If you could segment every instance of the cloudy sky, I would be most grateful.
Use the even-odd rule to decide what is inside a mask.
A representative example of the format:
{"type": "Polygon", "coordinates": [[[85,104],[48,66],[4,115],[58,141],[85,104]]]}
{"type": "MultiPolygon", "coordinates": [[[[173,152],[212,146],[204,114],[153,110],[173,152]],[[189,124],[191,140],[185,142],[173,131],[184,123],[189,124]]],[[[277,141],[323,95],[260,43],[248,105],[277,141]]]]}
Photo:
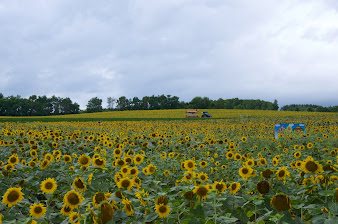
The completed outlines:
{"type": "Polygon", "coordinates": [[[338,105],[338,2],[334,0],[156,0],[102,0],[98,1],[70,0],[0,0],[0,93],[6,96],[19,95],[26,98],[32,95],[69,97],[84,109],[89,99],[93,97],[101,97],[105,108],[107,97],[116,97],[125,96],[129,98],[166,94],[178,96],[182,101],[189,101],[196,96],[205,96],[215,100],[221,98],[260,99],[270,101],[277,99],[280,106],[295,103],[303,104],[307,103],[328,106],[338,105]]]}

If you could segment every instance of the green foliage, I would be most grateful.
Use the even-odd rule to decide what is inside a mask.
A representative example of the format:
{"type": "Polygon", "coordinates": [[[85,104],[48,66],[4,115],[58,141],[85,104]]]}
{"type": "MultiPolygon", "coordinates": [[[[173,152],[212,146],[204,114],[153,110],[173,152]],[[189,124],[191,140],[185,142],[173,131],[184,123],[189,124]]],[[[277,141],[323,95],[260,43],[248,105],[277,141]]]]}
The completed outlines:
{"type": "Polygon", "coordinates": [[[99,99],[98,97],[95,97],[91,98],[88,102],[86,111],[89,113],[97,112],[101,112],[103,111],[102,104],[102,99],[99,99]]]}

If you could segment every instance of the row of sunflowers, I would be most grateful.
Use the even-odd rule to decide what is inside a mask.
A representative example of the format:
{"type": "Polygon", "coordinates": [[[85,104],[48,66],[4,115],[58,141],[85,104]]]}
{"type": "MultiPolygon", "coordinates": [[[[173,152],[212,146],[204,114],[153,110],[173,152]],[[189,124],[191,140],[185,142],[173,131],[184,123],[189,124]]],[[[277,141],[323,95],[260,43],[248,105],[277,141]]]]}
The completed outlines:
{"type": "Polygon", "coordinates": [[[262,116],[243,119],[134,121],[98,122],[1,123],[0,134],[0,209],[0,223],[283,223],[311,223],[337,222],[338,180],[337,164],[338,142],[338,131],[337,115],[333,114],[310,114],[283,116],[262,116]],[[306,134],[300,133],[287,134],[275,140],[274,123],[303,122],[306,127],[306,134]]]}

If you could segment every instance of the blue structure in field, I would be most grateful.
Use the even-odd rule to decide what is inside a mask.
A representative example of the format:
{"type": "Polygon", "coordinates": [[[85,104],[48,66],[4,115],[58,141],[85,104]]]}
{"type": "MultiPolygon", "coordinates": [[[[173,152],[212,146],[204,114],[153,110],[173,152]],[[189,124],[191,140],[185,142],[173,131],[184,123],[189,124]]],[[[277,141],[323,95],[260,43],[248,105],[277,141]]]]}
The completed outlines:
{"type": "Polygon", "coordinates": [[[287,123],[283,124],[275,124],[275,139],[278,139],[279,134],[284,134],[282,135],[289,134],[296,132],[302,132],[305,136],[305,124],[303,123],[287,123]]]}

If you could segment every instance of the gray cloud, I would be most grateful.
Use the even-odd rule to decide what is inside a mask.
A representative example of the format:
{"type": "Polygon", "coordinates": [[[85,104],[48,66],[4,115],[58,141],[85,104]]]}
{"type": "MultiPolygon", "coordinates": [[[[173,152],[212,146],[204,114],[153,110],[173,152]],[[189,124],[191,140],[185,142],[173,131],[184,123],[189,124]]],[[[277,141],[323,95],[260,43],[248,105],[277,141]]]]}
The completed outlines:
{"type": "Polygon", "coordinates": [[[334,1],[280,1],[262,0],[253,2],[245,0],[234,1],[198,0],[167,0],[85,1],[32,1],[25,3],[15,0],[5,0],[0,3],[0,77],[0,91],[5,95],[20,95],[24,98],[34,94],[52,96],[69,97],[84,109],[88,100],[93,97],[97,96],[105,100],[109,96],[118,98],[123,95],[128,97],[164,94],[176,95],[187,102],[196,96],[207,96],[212,99],[235,97],[249,99],[278,100],[280,105],[295,103],[309,103],[325,105],[337,105],[338,90],[336,86],[338,82],[336,59],[338,55],[337,35],[338,25],[338,4],[334,1]]]}

